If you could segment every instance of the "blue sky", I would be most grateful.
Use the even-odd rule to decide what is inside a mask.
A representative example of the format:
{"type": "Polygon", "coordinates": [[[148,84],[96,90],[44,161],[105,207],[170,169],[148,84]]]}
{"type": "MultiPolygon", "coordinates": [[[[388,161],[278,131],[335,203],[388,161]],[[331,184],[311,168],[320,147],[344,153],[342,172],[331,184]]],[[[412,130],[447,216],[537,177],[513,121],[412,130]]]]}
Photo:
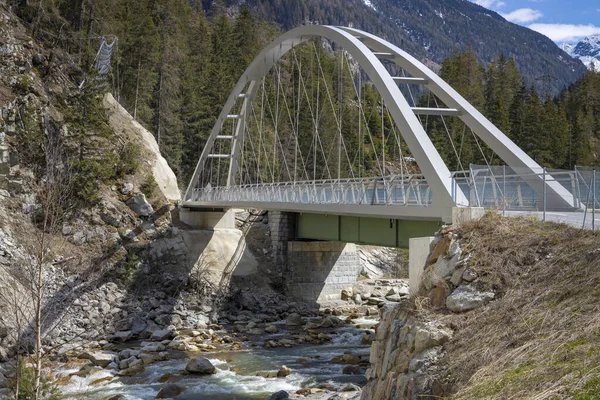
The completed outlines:
{"type": "Polygon", "coordinates": [[[600,2],[596,0],[470,0],[484,7],[494,10],[510,21],[528,27],[541,33],[558,43],[569,42],[576,42],[587,36],[594,34],[600,34],[600,2]]]}

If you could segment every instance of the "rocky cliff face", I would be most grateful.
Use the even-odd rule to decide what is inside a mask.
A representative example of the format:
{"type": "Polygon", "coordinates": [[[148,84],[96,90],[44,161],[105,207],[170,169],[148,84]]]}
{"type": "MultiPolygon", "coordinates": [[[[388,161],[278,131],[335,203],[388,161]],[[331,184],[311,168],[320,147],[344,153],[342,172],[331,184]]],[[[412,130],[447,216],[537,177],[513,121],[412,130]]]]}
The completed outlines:
{"type": "Polygon", "coordinates": [[[418,296],[412,300],[405,299],[397,305],[386,305],[380,310],[381,318],[371,349],[370,367],[366,375],[369,381],[363,392],[362,399],[398,400],[423,398],[428,396],[443,397],[450,395],[454,389],[453,380],[442,360],[446,354],[445,344],[451,340],[455,334],[445,315],[457,315],[483,307],[495,298],[496,294],[489,290],[481,290],[480,278],[473,268],[474,257],[471,253],[463,250],[460,236],[456,227],[445,227],[440,230],[431,244],[430,251],[421,280],[418,296]]]}
{"type": "MultiPolygon", "coordinates": [[[[94,346],[100,341],[148,337],[155,330],[193,329],[205,327],[217,318],[216,310],[225,299],[226,290],[212,286],[201,276],[207,265],[222,271],[228,264],[227,256],[245,239],[240,232],[197,232],[178,222],[175,203],[180,197],[177,179],[159,152],[154,136],[133,119],[110,95],[92,87],[90,94],[78,87],[81,72],[71,56],[56,49],[47,49],[31,40],[26,27],[0,2],[0,364],[31,338],[32,300],[29,285],[33,266],[39,261],[38,251],[44,242],[48,249],[43,257],[44,303],[44,345],[46,350],[55,349],[61,354],[84,344],[94,346]],[[54,161],[60,171],[69,170],[72,193],[95,194],[84,201],[73,202],[63,210],[52,229],[42,230],[39,217],[44,215],[44,201],[47,197],[50,165],[54,161]],[[48,158],[52,142],[61,142],[59,159],[48,158]],[[216,249],[212,253],[199,259],[199,255],[209,246],[216,249]],[[195,286],[189,285],[191,278],[198,278],[195,286]],[[128,169],[120,171],[126,160],[128,169]],[[18,320],[21,312],[26,320],[18,320]]],[[[267,290],[261,290],[267,299],[257,298],[263,305],[282,301],[267,290]]]]}

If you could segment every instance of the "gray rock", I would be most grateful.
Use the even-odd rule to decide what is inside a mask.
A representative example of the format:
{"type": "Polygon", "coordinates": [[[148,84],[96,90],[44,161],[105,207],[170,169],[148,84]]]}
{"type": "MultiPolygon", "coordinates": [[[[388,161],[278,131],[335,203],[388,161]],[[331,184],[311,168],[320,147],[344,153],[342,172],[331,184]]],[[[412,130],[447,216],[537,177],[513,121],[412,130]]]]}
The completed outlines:
{"type": "Polygon", "coordinates": [[[165,346],[163,344],[159,343],[149,343],[147,344],[141,348],[141,351],[146,352],[160,352],[165,350],[165,346]]]}
{"type": "Polygon", "coordinates": [[[77,243],[81,244],[85,243],[86,237],[85,233],[82,231],[78,231],[73,235],[73,239],[75,243],[77,243]]]}
{"type": "Polygon", "coordinates": [[[185,391],[185,387],[180,386],[175,384],[168,384],[164,386],[163,386],[158,393],[154,399],[158,399],[173,398],[178,396],[185,391]]]}
{"type": "Polygon", "coordinates": [[[9,383],[7,378],[1,373],[0,374],[0,389],[7,388],[9,383]]]}
{"type": "Polygon", "coordinates": [[[127,340],[131,339],[132,335],[132,331],[118,331],[117,333],[116,331],[112,338],[113,341],[122,343],[127,341],[127,340]]]}
{"type": "Polygon", "coordinates": [[[111,362],[106,368],[106,369],[113,370],[117,370],[119,366],[118,365],[115,361],[111,362]]]}
{"type": "Polygon", "coordinates": [[[209,360],[203,357],[195,357],[189,361],[185,368],[187,372],[194,374],[205,375],[216,374],[216,369],[209,360]]]}
{"type": "Polygon", "coordinates": [[[286,319],[286,325],[289,326],[299,326],[304,324],[305,322],[298,313],[291,313],[286,319]]]}
{"type": "Polygon", "coordinates": [[[393,302],[399,302],[404,298],[397,294],[391,294],[393,295],[388,295],[384,298],[387,300],[393,302]]]}
{"type": "Polygon", "coordinates": [[[437,347],[431,348],[424,351],[423,353],[413,356],[409,363],[409,372],[415,372],[424,367],[425,368],[436,362],[441,351],[441,347],[437,347]]]}
{"type": "Polygon", "coordinates": [[[99,366],[103,368],[107,367],[113,360],[114,356],[114,355],[100,351],[95,351],[97,352],[90,353],[89,356],[90,361],[96,366],[99,366]]]}
{"type": "Polygon", "coordinates": [[[136,336],[140,334],[146,329],[148,325],[147,324],[143,319],[138,316],[134,316],[131,321],[131,330],[132,334],[136,336]]]}
{"type": "Polygon", "coordinates": [[[463,312],[475,309],[483,306],[495,298],[495,294],[492,292],[481,292],[472,286],[468,285],[460,285],[446,300],[446,305],[449,310],[455,312],[463,312]]]}
{"type": "Polygon", "coordinates": [[[427,325],[422,325],[415,328],[415,336],[414,340],[415,352],[419,353],[430,348],[441,345],[449,340],[451,336],[451,332],[445,329],[440,328],[430,324],[425,324],[427,325]]]}
{"type": "Polygon", "coordinates": [[[476,273],[471,270],[467,268],[464,272],[462,276],[463,281],[472,282],[478,277],[476,273]]]}
{"type": "Polygon", "coordinates": [[[122,194],[126,195],[130,194],[133,190],[134,188],[133,184],[128,182],[124,184],[120,191],[122,194]]]}
{"type": "Polygon", "coordinates": [[[120,216],[114,216],[104,213],[100,213],[100,218],[107,224],[114,227],[119,228],[121,225],[121,221],[120,216]]]}
{"type": "Polygon", "coordinates": [[[273,394],[269,397],[269,400],[285,400],[290,398],[289,393],[285,391],[282,390],[273,394]]]}
{"type": "Polygon", "coordinates": [[[64,224],[62,228],[62,234],[66,236],[69,236],[72,232],[72,227],[69,225],[64,224]]]}
{"type": "Polygon", "coordinates": [[[453,273],[451,277],[450,282],[455,286],[459,286],[462,281],[462,277],[464,272],[464,267],[460,267],[462,268],[457,268],[453,273]]]}
{"type": "Polygon", "coordinates": [[[449,276],[456,270],[457,264],[459,260],[460,254],[455,254],[450,257],[443,256],[439,257],[436,263],[434,270],[435,274],[441,278],[445,278],[449,276]]]}
{"type": "Polygon", "coordinates": [[[155,330],[152,334],[151,339],[153,340],[160,341],[168,339],[170,339],[171,335],[171,332],[166,330],[155,330]]]}
{"type": "Polygon", "coordinates": [[[126,203],[136,214],[140,216],[146,217],[154,212],[152,205],[148,201],[143,193],[139,193],[130,198],[126,203]]]}

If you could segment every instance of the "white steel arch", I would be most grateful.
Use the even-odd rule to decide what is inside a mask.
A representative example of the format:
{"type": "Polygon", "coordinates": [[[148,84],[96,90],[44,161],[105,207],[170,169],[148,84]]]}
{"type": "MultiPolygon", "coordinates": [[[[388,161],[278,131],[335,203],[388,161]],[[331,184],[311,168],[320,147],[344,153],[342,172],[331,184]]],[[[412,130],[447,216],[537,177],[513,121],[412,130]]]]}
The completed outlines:
{"type": "MultiPolygon", "coordinates": [[[[427,207],[396,207],[385,214],[391,217],[450,219],[452,207],[468,204],[463,192],[455,183],[450,171],[435,148],[417,117],[421,112],[436,115],[457,115],[493,150],[509,165],[528,168],[538,173],[542,168],[519,148],[461,96],[433,72],[414,58],[390,43],[363,31],[342,27],[310,25],[296,28],[281,35],[257,56],[241,77],[230,95],[207,141],[183,200],[184,204],[193,203],[192,196],[205,163],[223,125],[228,118],[238,119],[235,132],[232,138],[233,142],[227,185],[234,185],[245,130],[246,118],[251,103],[254,99],[261,81],[277,61],[291,49],[306,41],[316,38],[324,38],[340,45],[352,56],[367,74],[388,108],[389,112],[427,181],[433,194],[432,204],[427,207]],[[437,110],[412,108],[398,87],[399,82],[424,84],[450,108],[437,110]],[[391,60],[411,74],[411,78],[394,79],[379,59],[391,60]],[[232,109],[239,98],[244,98],[239,114],[232,114],[232,109]]],[[[572,204],[572,196],[558,183],[551,181],[548,185],[549,201],[554,200],[562,205],[572,204]]],[[[340,213],[352,214],[351,209],[340,213]]]]}

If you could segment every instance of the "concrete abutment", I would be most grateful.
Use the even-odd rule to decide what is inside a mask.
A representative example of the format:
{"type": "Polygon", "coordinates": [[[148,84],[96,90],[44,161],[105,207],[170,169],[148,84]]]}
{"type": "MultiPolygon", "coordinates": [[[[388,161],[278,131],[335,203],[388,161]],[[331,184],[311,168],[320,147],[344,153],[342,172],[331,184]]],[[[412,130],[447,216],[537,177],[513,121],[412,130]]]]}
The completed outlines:
{"type": "Polygon", "coordinates": [[[297,301],[310,301],[320,302],[328,300],[339,300],[342,289],[355,283],[360,272],[361,267],[356,245],[351,243],[319,241],[309,242],[289,241],[288,246],[288,288],[290,298],[297,301]]]}

